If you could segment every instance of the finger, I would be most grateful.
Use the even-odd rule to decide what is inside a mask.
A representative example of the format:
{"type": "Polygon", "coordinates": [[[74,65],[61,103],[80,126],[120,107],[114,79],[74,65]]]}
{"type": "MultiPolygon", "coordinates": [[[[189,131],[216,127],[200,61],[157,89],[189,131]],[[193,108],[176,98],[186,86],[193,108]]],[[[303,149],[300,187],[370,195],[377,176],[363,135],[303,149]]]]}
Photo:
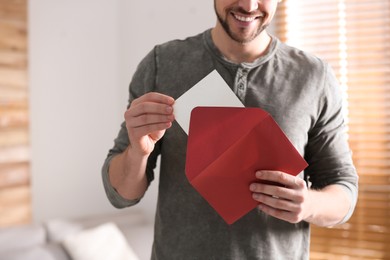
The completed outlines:
{"type": "Polygon", "coordinates": [[[150,102],[164,104],[169,105],[173,105],[174,103],[174,99],[171,97],[160,93],[154,92],[149,92],[136,99],[135,98],[132,102],[132,104],[137,105],[144,102],[150,102]]]}
{"type": "Polygon", "coordinates": [[[150,114],[146,114],[136,117],[132,117],[129,121],[128,119],[127,125],[128,129],[130,127],[134,128],[143,127],[143,126],[156,124],[169,123],[173,121],[175,116],[171,115],[166,115],[150,114]]]}
{"type": "Polygon", "coordinates": [[[261,205],[258,205],[258,209],[269,215],[282,220],[292,223],[297,223],[301,221],[301,219],[300,215],[292,213],[291,212],[277,209],[274,208],[263,204],[259,204],[261,205]]]}
{"type": "MultiPolygon", "coordinates": [[[[148,125],[142,127],[134,128],[130,129],[131,132],[129,136],[131,136],[137,139],[145,136],[149,136],[152,140],[157,141],[162,137],[165,132],[164,131],[172,126],[172,122],[166,122],[168,123],[163,123],[148,125]]],[[[132,140],[134,138],[130,138],[132,142],[132,140]]]]}
{"type": "Polygon", "coordinates": [[[285,199],[289,199],[293,197],[294,195],[294,190],[277,185],[260,183],[252,183],[249,188],[251,192],[257,193],[266,194],[264,195],[280,197],[285,199]]]}
{"type": "Polygon", "coordinates": [[[249,188],[254,193],[262,194],[279,198],[296,203],[302,203],[305,198],[304,196],[307,189],[305,185],[302,189],[295,189],[288,187],[283,187],[275,185],[272,185],[260,183],[252,183],[249,188]]]}
{"type": "Polygon", "coordinates": [[[300,210],[299,205],[297,204],[292,201],[288,200],[278,197],[261,194],[257,193],[255,193],[252,195],[255,200],[260,203],[276,209],[292,212],[295,212],[300,210]]]}
{"type": "Polygon", "coordinates": [[[132,104],[130,108],[126,111],[125,116],[126,118],[137,117],[141,115],[148,114],[156,114],[169,115],[173,114],[173,107],[170,105],[163,104],[151,102],[144,102],[134,105],[132,104]]]}
{"type": "Polygon", "coordinates": [[[294,189],[298,189],[302,188],[306,185],[305,181],[300,178],[281,171],[259,171],[257,172],[256,173],[256,177],[260,180],[271,182],[275,182],[281,184],[281,185],[286,187],[290,187],[294,189]]]}
{"type": "Polygon", "coordinates": [[[257,171],[256,174],[256,178],[266,181],[279,183],[283,185],[286,185],[292,182],[292,176],[288,174],[278,171],[257,171]]]}

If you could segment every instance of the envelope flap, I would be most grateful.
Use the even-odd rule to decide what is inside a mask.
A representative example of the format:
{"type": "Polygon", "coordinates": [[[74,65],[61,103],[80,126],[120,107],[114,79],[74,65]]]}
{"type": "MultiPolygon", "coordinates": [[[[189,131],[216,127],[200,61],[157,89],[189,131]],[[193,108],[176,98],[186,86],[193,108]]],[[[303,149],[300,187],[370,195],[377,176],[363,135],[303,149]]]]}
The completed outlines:
{"type": "Polygon", "coordinates": [[[242,137],[246,135],[252,129],[270,114],[262,110],[255,108],[223,107],[197,107],[192,110],[191,115],[189,134],[187,148],[186,173],[188,179],[191,180],[195,177],[211,163],[213,162],[242,137]]]}

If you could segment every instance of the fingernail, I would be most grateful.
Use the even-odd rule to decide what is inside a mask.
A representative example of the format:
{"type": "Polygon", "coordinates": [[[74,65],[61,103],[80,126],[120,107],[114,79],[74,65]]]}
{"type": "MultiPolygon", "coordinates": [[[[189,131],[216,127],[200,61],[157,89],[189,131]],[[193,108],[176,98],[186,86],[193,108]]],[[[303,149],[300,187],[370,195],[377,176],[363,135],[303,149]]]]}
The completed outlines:
{"type": "Polygon", "coordinates": [[[257,190],[256,189],[256,184],[251,184],[250,186],[250,190],[253,191],[257,190]]]}
{"type": "Polygon", "coordinates": [[[172,106],[168,106],[167,105],[166,110],[168,113],[172,113],[173,109],[172,106]]]}

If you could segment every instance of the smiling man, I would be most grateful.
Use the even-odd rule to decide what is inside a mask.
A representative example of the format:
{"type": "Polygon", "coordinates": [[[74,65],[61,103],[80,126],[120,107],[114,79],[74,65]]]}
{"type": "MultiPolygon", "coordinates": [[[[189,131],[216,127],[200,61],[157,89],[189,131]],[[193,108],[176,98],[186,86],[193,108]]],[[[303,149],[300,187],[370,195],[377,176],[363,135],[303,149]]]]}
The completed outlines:
{"type": "Polygon", "coordinates": [[[342,223],[348,220],[354,209],[357,197],[357,175],[351,159],[342,111],[342,99],[336,78],[327,64],[315,57],[284,44],[265,30],[272,20],[277,9],[278,0],[215,0],[214,4],[217,20],[216,27],[184,40],[175,40],[155,47],[140,63],[129,87],[130,101],[125,114],[125,120],[104,164],[102,172],[103,182],[108,198],[115,207],[121,208],[134,205],[140,201],[154,177],[157,156],[161,154],[160,180],[152,259],[309,259],[310,224],[330,226],[342,223]],[[231,225],[227,225],[223,220],[189,183],[185,176],[185,166],[187,135],[174,120],[173,107],[174,101],[213,70],[219,73],[245,106],[262,108],[271,114],[292,143],[309,164],[306,170],[295,177],[283,172],[260,169],[252,174],[259,180],[248,185],[248,189],[259,206],[231,225]],[[282,185],[270,185],[275,182],[282,185]]]}

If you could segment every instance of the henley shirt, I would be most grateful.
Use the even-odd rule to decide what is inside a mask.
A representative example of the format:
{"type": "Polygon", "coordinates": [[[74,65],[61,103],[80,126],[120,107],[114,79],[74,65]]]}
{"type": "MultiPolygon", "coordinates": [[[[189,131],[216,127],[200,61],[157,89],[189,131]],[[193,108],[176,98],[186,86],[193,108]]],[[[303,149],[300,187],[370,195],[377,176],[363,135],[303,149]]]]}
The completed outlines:
{"type": "MultiPolygon", "coordinates": [[[[153,91],[172,96],[175,100],[215,69],[218,72],[246,107],[257,107],[266,111],[272,116],[298,151],[310,165],[300,175],[312,189],[320,189],[331,184],[341,184],[350,195],[352,202],[350,211],[343,221],[348,220],[356,203],[357,193],[357,175],[351,157],[343,115],[342,96],[337,80],[329,66],[319,58],[297,49],[290,47],[273,37],[265,55],[250,63],[237,64],[227,60],[218,50],[211,39],[211,29],[200,34],[183,40],[175,40],[157,46],[140,62],[129,86],[129,104],[136,98],[153,91]]],[[[231,225],[227,224],[190,184],[185,175],[187,136],[175,120],[149,156],[146,173],[148,182],[153,182],[157,156],[161,155],[161,162],[158,198],[155,220],[155,230],[152,256],[152,260],[257,259],[309,259],[310,231],[309,223],[304,221],[294,224],[269,216],[256,208],[231,225]]],[[[116,207],[121,208],[134,205],[142,199],[128,200],[121,197],[111,185],[108,178],[109,163],[114,156],[124,151],[129,144],[125,123],[123,123],[112,148],[109,152],[102,170],[103,183],[109,200],[116,207]]]]}

